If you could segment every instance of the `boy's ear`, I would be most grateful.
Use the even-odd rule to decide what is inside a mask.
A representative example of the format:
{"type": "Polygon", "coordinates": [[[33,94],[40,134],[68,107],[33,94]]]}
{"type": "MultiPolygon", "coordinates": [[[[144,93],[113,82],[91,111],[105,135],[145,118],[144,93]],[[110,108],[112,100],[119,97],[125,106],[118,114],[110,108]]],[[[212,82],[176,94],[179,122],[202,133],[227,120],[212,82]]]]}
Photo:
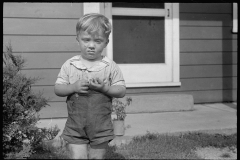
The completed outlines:
{"type": "Polygon", "coordinates": [[[108,45],[109,41],[109,39],[107,39],[106,43],[106,47],[108,45]]]}
{"type": "Polygon", "coordinates": [[[105,47],[103,48],[106,48],[109,42],[109,40],[108,38],[105,44],[105,47]]]}

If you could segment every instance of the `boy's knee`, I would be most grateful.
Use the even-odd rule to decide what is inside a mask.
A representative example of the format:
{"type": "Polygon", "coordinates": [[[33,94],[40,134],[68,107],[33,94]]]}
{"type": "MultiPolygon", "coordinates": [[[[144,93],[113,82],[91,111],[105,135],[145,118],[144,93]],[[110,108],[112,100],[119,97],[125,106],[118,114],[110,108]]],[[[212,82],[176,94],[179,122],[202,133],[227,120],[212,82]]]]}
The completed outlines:
{"type": "Polygon", "coordinates": [[[87,149],[87,145],[82,145],[68,144],[67,147],[68,145],[68,149],[70,154],[70,158],[73,159],[88,159],[87,149]]]}
{"type": "Polygon", "coordinates": [[[105,155],[106,151],[106,149],[91,149],[89,153],[89,159],[103,159],[105,155]]]}
{"type": "Polygon", "coordinates": [[[89,159],[103,159],[105,155],[108,144],[108,142],[104,142],[104,143],[97,145],[91,146],[89,152],[89,159]]]}

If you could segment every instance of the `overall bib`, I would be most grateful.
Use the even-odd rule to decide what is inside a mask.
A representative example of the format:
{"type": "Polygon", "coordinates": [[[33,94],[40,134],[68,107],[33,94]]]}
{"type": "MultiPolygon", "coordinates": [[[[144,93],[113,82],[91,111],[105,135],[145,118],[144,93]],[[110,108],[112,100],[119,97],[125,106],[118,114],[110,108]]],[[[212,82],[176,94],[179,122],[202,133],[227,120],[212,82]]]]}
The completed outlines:
{"type": "Polygon", "coordinates": [[[67,102],[68,116],[67,123],[66,121],[65,127],[61,136],[67,143],[74,144],[84,144],[97,145],[107,141],[109,142],[114,138],[112,120],[111,122],[112,102],[112,98],[106,95],[96,91],[89,90],[88,94],[75,93],[68,96],[66,102],[67,102]]]}

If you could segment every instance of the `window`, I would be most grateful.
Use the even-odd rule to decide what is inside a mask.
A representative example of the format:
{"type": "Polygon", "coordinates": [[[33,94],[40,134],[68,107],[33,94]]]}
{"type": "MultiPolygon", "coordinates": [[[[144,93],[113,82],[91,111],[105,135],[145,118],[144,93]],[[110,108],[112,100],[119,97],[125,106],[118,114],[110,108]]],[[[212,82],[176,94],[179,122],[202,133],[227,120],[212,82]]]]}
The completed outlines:
{"type": "Polygon", "coordinates": [[[122,71],[125,79],[127,87],[143,87],[166,86],[178,86],[181,84],[179,80],[179,3],[136,3],[114,2],[112,3],[99,3],[100,8],[104,8],[102,12],[100,12],[110,19],[113,26],[112,34],[109,36],[110,41],[105,51],[107,56],[118,64],[122,71]]]}

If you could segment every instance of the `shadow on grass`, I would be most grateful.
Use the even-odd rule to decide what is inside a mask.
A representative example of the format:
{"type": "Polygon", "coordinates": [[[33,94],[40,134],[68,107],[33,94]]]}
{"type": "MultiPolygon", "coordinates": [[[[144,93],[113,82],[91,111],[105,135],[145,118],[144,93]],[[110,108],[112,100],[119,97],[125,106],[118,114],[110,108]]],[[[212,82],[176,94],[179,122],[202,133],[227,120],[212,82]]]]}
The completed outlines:
{"type": "Polygon", "coordinates": [[[55,151],[55,152],[48,150],[46,150],[41,147],[41,148],[39,147],[34,154],[33,154],[27,159],[69,159],[69,158],[66,153],[66,150],[65,152],[59,151],[55,151]]]}
{"type": "Polygon", "coordinates": [[[36,148],[35,149],[35,153],[31,155],[28,159],[69,159],[69,153],[65,147],[64,147],[57,149],[52,146],[51,147],[51,143],[47,144],[41,144],[36,148]]]}
{"type": "Polygon", "coordinates": [[[106,154],[104,158],[105,159],[126,159],[123,155],[116,152],[116,146],[108,146],[107,151],[106,149],[106,154]]]}
{"type": "MultiPolygon", "coordinates": [[[[67,152],[66,148],[60,149],[55,149],[52,147],[48,147],[46,150],[46,147],[40,146],[37,149],[36,147],[36,152],[27,159],[69,159],[70,156],[68,150],[67,152]]],[[[106,154],[104,158],[105,159],[124,159],[126,158],[122,155],[118,153],[116,153],[116,146],[108,146],[107,151],[106,149],[106,154]]]]}

